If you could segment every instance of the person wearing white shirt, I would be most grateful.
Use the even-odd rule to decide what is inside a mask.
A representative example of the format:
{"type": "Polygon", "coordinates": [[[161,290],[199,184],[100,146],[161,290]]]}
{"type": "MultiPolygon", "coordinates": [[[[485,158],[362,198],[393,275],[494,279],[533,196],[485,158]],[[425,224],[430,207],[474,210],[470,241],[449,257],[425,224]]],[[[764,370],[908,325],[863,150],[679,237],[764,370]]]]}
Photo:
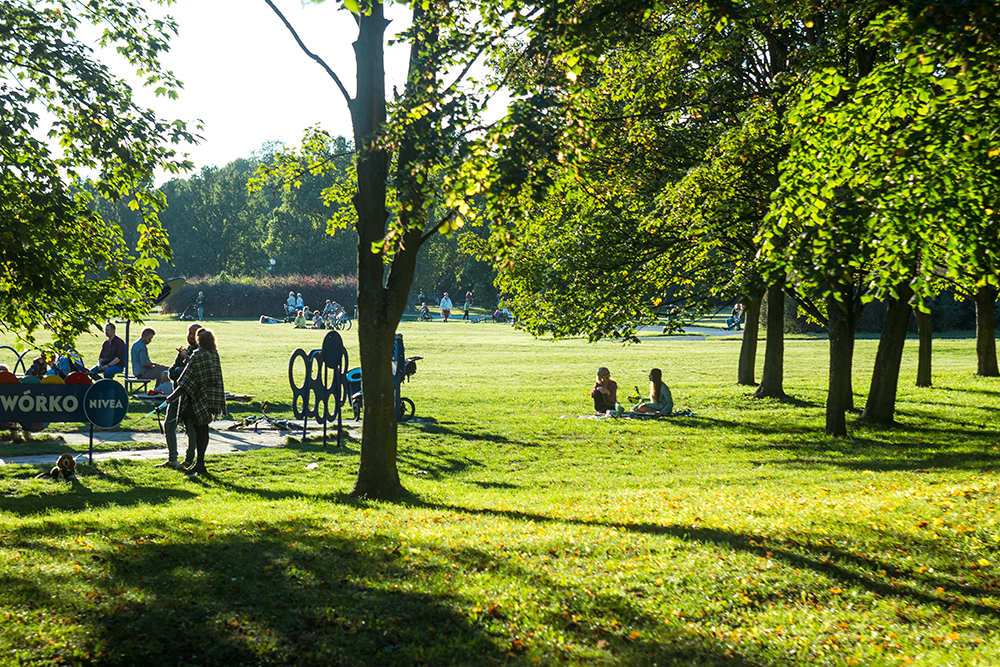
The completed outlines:
{"type": "Polygon", "coordinates": [[[446,324],[452,310],[453,304],[447,292],[445,292],[443,297],[440,302],[440,311],[443,319],[446,324]]]}

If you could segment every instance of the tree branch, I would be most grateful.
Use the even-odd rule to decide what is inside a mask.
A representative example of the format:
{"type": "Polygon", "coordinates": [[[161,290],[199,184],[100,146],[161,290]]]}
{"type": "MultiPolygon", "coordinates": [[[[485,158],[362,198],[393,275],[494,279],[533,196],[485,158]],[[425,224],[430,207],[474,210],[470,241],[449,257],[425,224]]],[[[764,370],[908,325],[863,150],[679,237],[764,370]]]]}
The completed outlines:
{"type": "Polygon", "coordinates": [[[350,108],[353,101],[346,89],[337,75],[325,62],[322,58],[312,52],[306,47],[294,28],[278,8],[274,4],[271,0],[265,0],[265,2],[278,16],[292,35],[302,50],[307,55],[325,69],[328,74],[334,81],[340,90],[346,102],[350,108]]]}
{"type": "Polygon", "coordinates": [[[458,211],[457,208],[452,208],[450,212],[439,222],[435,224],[432,228],[421,237],[420,242],[420,247],[428,240],[436,234],[440,226],[448,222],[457,215],[458,211]]]}

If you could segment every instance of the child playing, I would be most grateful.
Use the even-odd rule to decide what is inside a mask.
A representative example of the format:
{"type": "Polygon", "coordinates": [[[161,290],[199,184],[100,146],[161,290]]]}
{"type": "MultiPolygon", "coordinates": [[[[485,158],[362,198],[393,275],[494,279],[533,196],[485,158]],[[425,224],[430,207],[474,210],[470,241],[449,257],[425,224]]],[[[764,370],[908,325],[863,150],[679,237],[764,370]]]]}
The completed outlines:
{"type": "Polygon", "coordinates": [[[174,387],[170,379],[168,370],[164,370],[160,375],[158,383],[151,393],[155,393],[167,395],[173,392],[174,387]]]}
{"type": "Polygon", "coordinates": [[[649,402],[638,405],[634,410],[640,413],[656,413],[669,414],[673,412],[673,402],[670,390],[666,384],[662,382],[662,373],[660,369],[654,368],[649,372],[650,388],[650,397],[649,402]]]}
{"type": "Polygon", "coordinates": [[[603,413],[616,409],[617,397],[617,383],[611,377],[610,371],[605,367],[600,367],[597,372],[596,381],[590,396],[594,399],[594,407],[596,412],[603,413]]]}

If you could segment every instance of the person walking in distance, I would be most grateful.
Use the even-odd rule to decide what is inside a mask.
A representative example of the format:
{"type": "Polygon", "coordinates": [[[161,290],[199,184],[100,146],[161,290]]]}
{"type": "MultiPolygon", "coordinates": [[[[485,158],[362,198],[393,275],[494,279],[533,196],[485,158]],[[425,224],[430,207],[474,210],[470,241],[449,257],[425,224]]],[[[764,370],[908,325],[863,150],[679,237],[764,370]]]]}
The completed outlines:
{"type": "Polygon", "coordinates": [[[443,297],[440,302],[440,311],[445,324],[447,322],[453,308],[453,304],[447,292],[445,292],[443,297]]]}

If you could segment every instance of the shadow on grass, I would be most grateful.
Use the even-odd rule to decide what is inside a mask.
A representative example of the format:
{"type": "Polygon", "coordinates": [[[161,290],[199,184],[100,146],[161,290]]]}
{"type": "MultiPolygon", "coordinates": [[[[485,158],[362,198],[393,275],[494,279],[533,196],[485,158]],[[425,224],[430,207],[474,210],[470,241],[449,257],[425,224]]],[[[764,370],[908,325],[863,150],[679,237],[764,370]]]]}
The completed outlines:
{"type": "Polygon", "coordinates": [[[400,585],[416,570],[403,559],[398,546],[379,538],[362,542],[329,534],[324,526],[300,520],[248,526],[242,534],[210,535],[211,526],[196,521],[185,527],[192,538],[177,537],[177,526],[149,525],[144,529],[155,536],[92,552],[80,559],[87,570],[105,569],[109,577],[88,582],[86,597],[73,593],[56,577],[41,576],[31,580],[3,581],[3,589],[27,600],[42,600],[51,613],[69,616],[88,630],[92,664],[121,665],[241,664],[314,665],[367,664],[403,665],[449,662],[466,655],[466,664],[507,662],[504,649],[459,611],[468,604],[444,594],[423,593],[400,585]]]}
{"type": "Polygon", "coordinates": [[[832,467],[855,471],[887,472],[892,471],[924,471],[930,469],[966,470],[984,472],[995,470],[1000,464],[1000,451],[994,450],[996,434],[990,431],[962,431],[962,436],[967,440],[960,449],[955,445],[952,431],[900,426],[891,430],[895,433],[910,433],[916,436],[911,442],[892,442],[874,437],[864,437],[864,430],[852,438],[791,439],[749,443],[736,443],[733,447],[752,452],[786,453],[785,457],[766,459],[760,463],[798,467],[832,467]]]}
{"type": "Polygon", "coordinates": [[[788,406],[800,408],[814,408],[821,407],[824,403],[799,398],[793,395],[787,394],[780,396],[757,397],[754,393],[743,394],[745,399],[763,404],[774,403],[784,406],[788,406]]]}
{"type": "MultiPolygon", "coordinates": [[[[74,482],[57,482],[42,479],[44,492],[38,495],[29,495],[3,498],[3,510],[23,517],[48,513],[53,511],[76,512],[107,507],[134,507],[144,505],[160,505],[180,500],[189,500],[197,494],[189,490],[164,488],[136,484],[132,478],[111,473],[100,473],[107,481],[118,484],[119,488],[102,491],[92,491],[91,466],[77,466],[78,480],[74,482]]],[[[32,472],[31,477],[38,473],[32,472]]]]}
{"type": "Polygon", "coordinates": [[[746,430],[760,435],[771,436],[783,434],[814,433],[816,429],[809,427],[804,427],[791,428],[780,422],[775,421],[766,423],[751,421],[737,421],[697,414],[692,417],[685,417],[655,420],[662,422],[675,423],[681,426],[712,430],[721,429],[729,431],[746,430]]]}
{"type": "MultiPolygon", "coordinates": [[[[0,584],[6,600],[23,615],[73,617],[79,651],[89,653],[88,665],[414,665],[418,664],[491,665],[535,665],[541,657],[582,661],[567,645],[586,646],[591,661],[725,665],[761,664],[742,657],[721,638],[698,636],[680,623],[652,617],[638,606],[628,592],[600,592],[583,602],[579,589],[505,558],[473,548],[414,550],[392,538],[377,536],[361,540],[337,534],[328,523],[292,518],[267,522],[246,521],[238,532],[214,533],[211,521],[186,520],[180,524],[147,523],[141,535],[109,538],[107,542],[79,554],[40,543],[35,531],[25,528],[9,536],[11,547],[25,553],[36,549],[52,562],[79,562],[84,588],[66,586],[65,579],[50,568],[1,571],[0,584]],[[573,641],[553,644],[534,636],[536,620],[463,592],[454,579],[486,570],[505,581],[515,581],[547,600],[542,618],[573,641]],[[624,628],[656,635],[657,641],[641,640],[624,628]]],[[[8,628],[7,640],[20,645],[19,657],[28,664],[40,661],[52,648],[18,634],[33,632],[32,622],[8,628]]],[[[68,536],[60,528],[50,527],[43,539],[68,536]]],[[[769,664],[797,665],[792,656],[769,664]]]]}
{"type": "MultiPolygon", "coordinates": [[[[860,588],[883,597],[904,598],[916,603],[935,606],[946,612],[961,608],[970,613],[1000,622],[1000,610],[981,604],[976,600],[995,594],[995,584],[977,586],[927,574],[914,575],[899,569],[891,563],[872,557],[862,556],[840,549],[828,535],[816,543],[787,541],[783,543],[770,541],[766,536],[692,525],[665,525],[645,523],[628,523],[560,518],[513,510],[496,510],[485,508],[471,508],[438,503],[417,502],[418,506],[440,511],[469,513],[537,523],[555,523],[621,530],[647,535],[667,536],[687,542],[712,545],[750,554],[758,558],[779,560],[796,569],[807,569],[821,574],[845,585],[860,588]]],[[[935,553],[944,560],[954,560],[954,551],[934,541],[923,540],[919,548],[935,553]]],[[[896,538],[886,537],[886,542],[913,545],[915,538],[899,534],[896,538]]],[[[967,581],[963,575],[958,581],[967,581]]]]}
{"type": "Polygon", "coordinates": [[[500,489],[513,490],[521,487],[518,485],[506,482],[489,482],[473,480],[467,483],[486,489],[500,489]]]}
{"type": "Polygon", "coordinates": [[[428,435],[452,436],[470,442],[512,445],[526,447],[538,447],[537,443],[510,439],[504,436],[483,431],[465,430],[438,422],[432,418],[421,418],[419,423],[415,422],[413,424],[417,431],[428,435]]]}

